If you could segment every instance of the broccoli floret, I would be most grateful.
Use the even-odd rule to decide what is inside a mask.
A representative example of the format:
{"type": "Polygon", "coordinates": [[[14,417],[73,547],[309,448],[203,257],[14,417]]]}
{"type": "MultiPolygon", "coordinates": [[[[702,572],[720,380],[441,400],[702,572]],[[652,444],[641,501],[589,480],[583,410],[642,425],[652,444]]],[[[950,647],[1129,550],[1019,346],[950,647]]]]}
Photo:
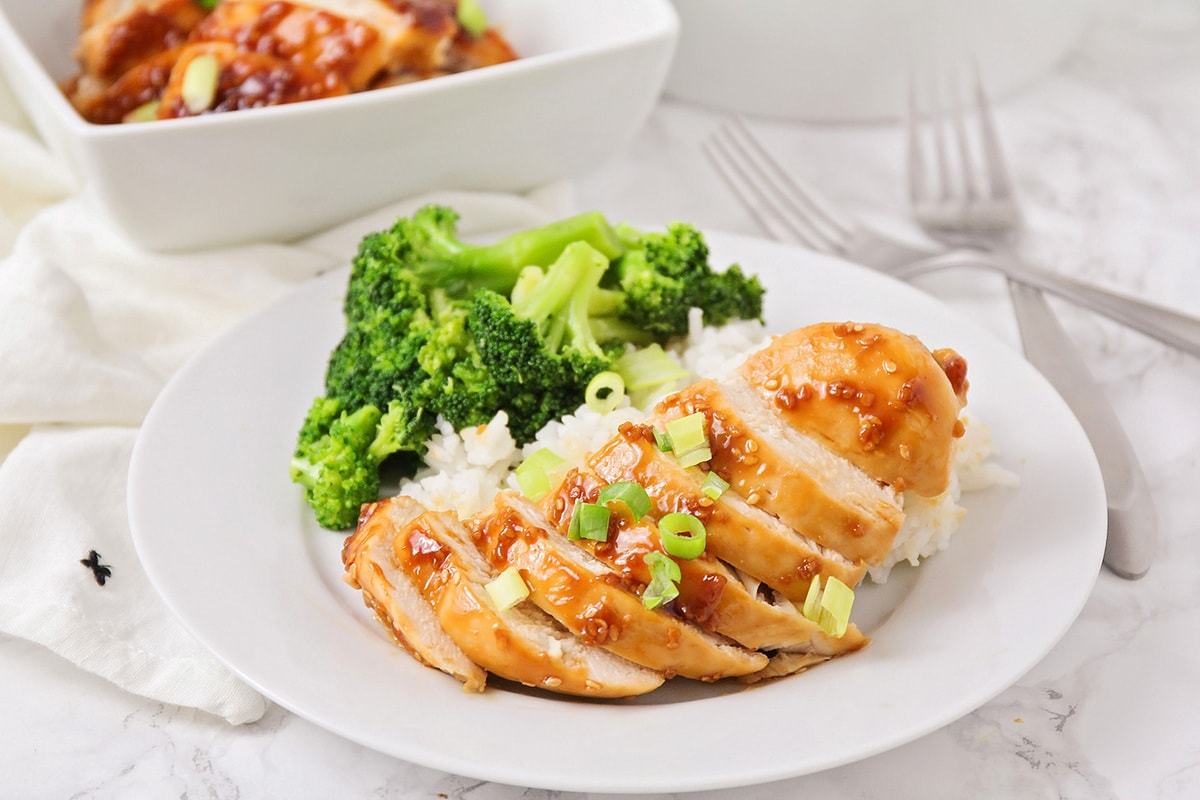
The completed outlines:
{"type": "Polygon", "coordinates": [[[509,413],[510,432],[518,443],[527,443],[550,420],[562,417],[578,408],[588,383],[598,373],[611,367],[614,355],[604,349],[596,338],[588,310],[591,297],[608,267],[608,259],[585,242],[571,244],[539,280],[511,302],[496,292],[485,290],[477,292],[469,323],[481,358],[488,369],[509,413]]]}
{"type": "Polygon", "coordinates": [[[459,429],[488,422],[501,410],[507,410],[512,436],[523,445],[547,422],[573,412],[583,400],[588,381],[611,366],[630,344],[644,345],[686,332],[689,308],[699,306],[711,323],[761,315],[761,286],[735,268],[717,275],[707,266],[707,248],[696,229],[677,224],[660,234],[613,227],[595,211],[515,234],[491,244],[464,243],[457,235],[458,213],[443,206],[426,206],[384,230],[364,237],[352,264],[344,305],[348,330],[329,358],[324,395],[313,404],[299,434],[291,471],[325,528],[353,527],[362,504],[377,499],[384,464],[410,464],[421,457],[440,417],[459,429]]]}
{"type": "Polygon", "coordinates": [[[319,398],[313,404],[303,426],[290,465],[291,480],[304,486],[306,499],[321,526],[333,529],[353,527],[358,518],[362,504],[376,499],[380,487],[379,464],[372,450],[381,414],[375,406],[365,406],[351,413],[342,410],[340,401],[319,398]]]}
{"type": "Polygon", "coordinates": [[[733,319],[761,319],[763,288],[756,277],[745,275],[736,264],[721,272],[714,271],[709,262],[708,246],[699,230],[685,223],[673,223],[663,232],[646,232],[624,225],[618,227],[618,233],[627,248],[616,264],[616,281],[625,296],[617,316],[632,324],[641,324],[661,341],[687,333],[689,312],[693,308],[701,308],[705,324],[722,325],[733,319]]]}

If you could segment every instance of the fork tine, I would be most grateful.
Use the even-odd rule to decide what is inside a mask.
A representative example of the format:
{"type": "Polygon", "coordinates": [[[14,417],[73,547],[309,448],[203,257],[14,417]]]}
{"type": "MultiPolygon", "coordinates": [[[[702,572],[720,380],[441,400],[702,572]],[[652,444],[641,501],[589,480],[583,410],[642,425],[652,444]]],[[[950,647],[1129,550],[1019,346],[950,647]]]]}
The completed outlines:
{"type": "Polygon", "coordinates": [[[732,121],[722,126],[701,148],[705,155],[748,208],[759,224],[771,233],[777,225],[785,228],[789,236],[812,249],[825,252],[843,253],[854,231],[853,223],[834,210],[827,201],[797,184],[769,153],[740,117],[734,117],[732,121]]]}
{"type": "Polygon", "coordinates": [[[971,67],[973,96],[980,122],[980,134],[983,159],[987,172],[990,191],[994,198],[1008,201],[1013,195],[1012,186],[992,111],[981,78],[978,62],[972,58],[971,67]]]}
{"type": "Polygon", "coordinates": [[[702,152],[727,185],[732,188],[741,203],[749,212],[759,226],[770,235],[776,235],[776,227],[782,225],[785,235],[779,238],[791,238],[808,247],[818,250],[819,242],[810,239],[809,232],[794,225],[789,218],[778,213],[775,209],[775,203],[761,181],[755,180],[742,162],[732,155],[726,142],[715,138],[700,145],[702,152]],[[762,212],[763,207],[776,212],[769,215],[762,212]]]}
{"type": "Polygon", "coordinates": [[[953,128],[952,138],[956,145],[959,167],[958,174],[961,180],[962,197],[968,205],[977,202],[981,196],[976,178],[977,174],[970,144],[972,139],[967,130],[967,110],[963,104],[963,91],[959,84],[957,73],[944,77],[942,85],[949,99],[939,105],[946,110],[948,116],[943,115],[946,127],[953,128]]]}
{"type": "Polygon", "coordinates": [[[910,74],[907,86],[907,102],[905,122],[906,145],[908,170],[907,177],[909,199],[911,207],[919,207],[929,202],[927,183],[928,168],[926,164],[926,155],[921,136],[922,122],[921,104],[918,97],[917,78],[913,69],[910,74]]]}

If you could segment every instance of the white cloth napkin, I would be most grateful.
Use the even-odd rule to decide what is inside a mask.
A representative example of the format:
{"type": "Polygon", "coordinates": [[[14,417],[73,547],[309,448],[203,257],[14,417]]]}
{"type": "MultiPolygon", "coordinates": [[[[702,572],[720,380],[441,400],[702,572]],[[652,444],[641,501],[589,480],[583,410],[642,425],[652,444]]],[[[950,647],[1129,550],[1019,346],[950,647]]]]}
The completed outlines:
{"type": "Polygon", "coordinates": [[[0,256],[12,249],[0,265],[0,576],[0,632],[33,640],[131,692],[169,703],[204,709],[237,724],[259,719],[266,701],[205,650],[183,628],[152,589],[133,548],[126,509],[126,472],[140,422],[171,375],[227,326],[326,269],[348,262],[362,236],[427,202],[442,202],[460,211],[463,235],[541,224],[566,212],[570,205],[567,187],[557,184],[522,197],[501,194],[447,193],[407,200],[294,244],[266,243],[210,251],[165,255],[142,251],[129,244],[74,192],[70,176],[33,136],[0,83],[0,256]]]}

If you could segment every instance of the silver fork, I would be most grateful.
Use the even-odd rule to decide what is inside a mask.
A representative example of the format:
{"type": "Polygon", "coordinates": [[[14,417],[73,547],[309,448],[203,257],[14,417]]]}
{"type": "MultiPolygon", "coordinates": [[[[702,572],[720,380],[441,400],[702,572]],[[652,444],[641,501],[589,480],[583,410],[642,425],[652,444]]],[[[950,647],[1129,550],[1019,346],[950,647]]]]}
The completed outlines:
{"type": "MultiPolygon", "coordinates": [[[[801,244],[815,251],[834,255],[905,279],[942,268],[991,266],[983,263],[990,257],[978,251],[953,251],[936,254],[889,237],[865,225],[811,188],[803,185],[787,173],[766,150],[740,118],[732,118],[701,146],[704,155],[764,231],[772,237],[801,244]]],[[[1137,570],[1122,565],[1114,551],[1112,570],[1124,577],[1136,577],[1137,570]]]]}
{"type": "Polygon", "coordinates": [[[774,237],[799,243],[813,250],[833,254],[906,280],[937,270],[965,267],[992,269],[1104,315],[1191,354],[1200,356],[1200,319],[1170,309],[994,254],[957,250],[941,252],[916,246],[869,228],[808,187],[802,186],[768,153],[741,118],[735,117],[725,123],[702,145],[703,153],[766,233],[774,237]]]}
{"type": "MultiPolygon", "coordinates": [[[[1021,216],[989,104],[976,65],[972,62],[965,75],[952,75],[939,86],[927,84],[923,93],[915,80],[910,85],[907,125],[909,199],[914,219],[933,238],[955,248],[973,248],[1009,254],[1021,231],[1021,216]]],[[[1114,572],[1126,578],[1139,578],[1148,570],[1152,556],[1157,516],[1140,465],[1119,421],[1041,292],[1009,278],[1008,284],[1027,359],[1042,372],[1070,405],[1093,444],[1102,472],[1109,508],[1109,528],[1104,562],[1114,572]]]]}

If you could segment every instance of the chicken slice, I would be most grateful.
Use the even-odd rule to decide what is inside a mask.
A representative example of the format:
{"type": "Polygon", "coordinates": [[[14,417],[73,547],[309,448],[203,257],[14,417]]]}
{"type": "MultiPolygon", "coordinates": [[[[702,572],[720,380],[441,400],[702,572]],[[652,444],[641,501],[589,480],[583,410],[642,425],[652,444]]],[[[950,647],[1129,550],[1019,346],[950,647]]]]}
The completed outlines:
{"type": "Polygon", "coordinates": [[[821,442],[786,425],[777,410],[763,403],[755,392],[738,381],[717,382],[704,379],[660,401],[655,410],[661,423],[695,413],[704,414],[712,453],[710,468],[730,484],[731,489],[749,504],[779,518],[788,527],[856,562],[879,563],[885,558],[904,519],[899,500],[893,489],[883,486],[847,460],[827,449],[821,442]]]}
{"type": "Polygon", "coordinates": [[[365,89],[389,64],[392,56],[378,29],[368,21],[352,16],[344,16],[306,2],[279,2],[275,0],[257,2],[224,2],[217,5],[209,16],[196,26],[189,42],[219,41],[237,45],[239,51],[267,56],[334,76],[351,92],[365,89]]]}
{"type": "Polygon", "coordinates": [[[651,426],[628,423],[621,426],[617,434],[588,460],[589,467],[608,482],[633,481],[645,487],[655,507],[655,517],[680,510],[695,515],[706,525],[708,550],[716,557],[762,582],[792,601],[803,601],[813,578],[818,575],[834,576],[850,586],[856,586],[865,573],[866,567],[792,529],[760,508],[750,505],[735,493],[727,490],[715,502],[700,491],[705,475],[698,467],[684,468],[671,454],[663,452],[656,446],[651,426]]]}
{"type": "Polygon", "coordinates": [[[365,506],[356,531],[346,538],[341,556],[345,569],[344,578],[349,585],[362,591],[364,600],[400,645],[410,652],[418,661],[447,673],[462,681],[467,691],[483,691],[486,683],[486,672],[467,655],[444,629],[438,615],[409,576],[398,567],[393,544],[393,533],[414,520],[424,510],[416,502],[380,502],[365,506]]]}
{"type": "Polygon", "coordinates": [[[102,88],[145,60],[182,44],[193,29],[208,12],[194,0],[91,0],[84,7],[81,17],[81,31],[75,54],[84,74],[91,76],[102,88]]]}
{"type": "Polygon", "coordinates": [[[266,54],[243,51],[233,44],[224,42],[204,42],[185,45],[172,70],[168,82],[161,95],[157,115],[160,119],[192,116],[204,112],[220,112],[264,107],[348,94],[349,88],[338,76],[324,72],[310,65],[292,62],[266,54]],[[217,84],[211,101],[203,110],[190,107],[184,95],[184,86],[189,65],[200,56],[212,56],[218,63],[217,84]]]}
{"type": "MultiPolygon", "coordinates": [[[[531,603],[521,602],[509,608],[497,609],[484,587],[498,575],[476,548],[469,532],[453,512],[426,511],[393,531],[391,537],[396,563],[435,610],[443,629],[473,661],[489,672],[526,685],[579,696],[614,698],[645,694],[661,685],[665,677],[598,647],[588,646],[531,603]]],[[[401,496],[382,502],[415,505],[415,501],[401,496]]]]}
{"type": "MultiPolygon", "coordinates": [[[[729,638],[749,648],[762,650],[820,648],[825,652],[836,653],[844,649],[840,640],[826,640],[818,625],[806,618],[787,600],[773,603],[750,592],[735,573],[708,551],[693,559],[677,559],[680,569],[679,594],[671,606],[683,618],[729,638]]],[[[607,542],[580,540],[579,544],[616,571],[631,585],[644,588],[651,580],[650,571],[643,559],[648,552],[665,552],[655,525],[649,519],[636,524],[627,513],[614,509],[607,542]]],[[[609,483],[593,474],[573,469],[559,486],[540,501],[541,508],[549,520],[560,530],[567,529],[576,502],[596,502],[601,489],[609,483]]]]}
{"type": "Polygon", "coordinates": [[[477,542],[495,568],[517,566],[530,589],[530,600],[588,644],[603,647],[625,658],[670,676],[678,675],[708,681],[755,672],[767,664],[765,655],[746,649],[658,609],[648,609],[626,585],[620,574],[568,540],[532,503],[510,492],[501,492],[490,511],[469,520],[477,542]]]}
{"type": "Polygon", "coordinates": [[[740,375],[789,426],[811,436],[879,481],[926,497],[941,494],[949,484],[954,442],[964,431],[958,414],[967,401],[966,361],[952,350],[929,351],[917,338],[880,325],[845,322],[813,325],[774,337],[768,346],[749,355],[740,368],[740,375]]]}

